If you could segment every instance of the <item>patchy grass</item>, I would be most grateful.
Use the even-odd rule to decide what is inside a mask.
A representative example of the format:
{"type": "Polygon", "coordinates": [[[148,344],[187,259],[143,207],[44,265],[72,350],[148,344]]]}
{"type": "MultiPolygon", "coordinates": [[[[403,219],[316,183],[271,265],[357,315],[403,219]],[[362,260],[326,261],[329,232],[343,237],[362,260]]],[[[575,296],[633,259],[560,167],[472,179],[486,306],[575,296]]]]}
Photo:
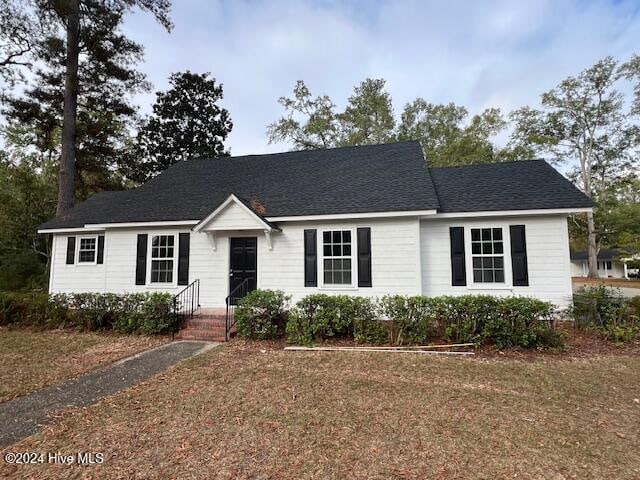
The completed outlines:
{"type": "Polygon", "coordinates": [[[157,337],[131,336],[100,333],[81,333],[70,331],[34,331],[23,329],[0,328],[0,403],[43,387],[51,385],[76,376],[98,366],[106,364],[166,342],[167,338],[157,337]]]}
{"type": "Polygon", "coordinates": [[[89,466],[12,466],[0,462],[0,474],[13,478],[129,478],[316,479],[531,478],[574,479],[605,478],[628,479],[640,477],[640,356],[599,356],[569,359],[543,357],[539,360],[438,358],[411,354],[284,352],[279,344],[235,341],[191,360],[132,389],[106,399],[87,409],[68,411],[43,432],[9,448],[5,451],[62,452],[92,451],[105,453],[105,464],[89,466]]]}

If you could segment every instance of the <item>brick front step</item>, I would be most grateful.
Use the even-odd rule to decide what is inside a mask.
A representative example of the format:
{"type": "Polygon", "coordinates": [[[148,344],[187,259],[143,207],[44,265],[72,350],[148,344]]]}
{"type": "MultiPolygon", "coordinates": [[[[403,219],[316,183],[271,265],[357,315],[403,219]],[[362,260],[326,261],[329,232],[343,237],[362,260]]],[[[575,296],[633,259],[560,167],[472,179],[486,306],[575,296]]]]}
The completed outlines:
{"type": "Polygon", "coordinates": [[[187,329],[179,331],[175,338],[182,340],[198,340],[207,341],[224,342],[226,341],[224,331],[220,332],[215,332],[208,330],[204,330],[187,329]]]}
{"type": "MultiPolygon", "coordinates": [[[[226,322],[224,314],[216,313],[212,314],[197,315],[187,320],[184,325],[183,329],[176,334],[176,339],[191,340],[197,340],[223,342],[226,341],[225,336],[225,328],[226,322]]],[[[232,335],[236,332],[235,327],[230,330],[232,335]]]]}
{"type": "Polygon", "coordinates": [[[185,328],[208,329],[222,328],[223,330],[225,327],[225,319],[209,319],[197,318],[193,318],[185,322],[185,328]]]}

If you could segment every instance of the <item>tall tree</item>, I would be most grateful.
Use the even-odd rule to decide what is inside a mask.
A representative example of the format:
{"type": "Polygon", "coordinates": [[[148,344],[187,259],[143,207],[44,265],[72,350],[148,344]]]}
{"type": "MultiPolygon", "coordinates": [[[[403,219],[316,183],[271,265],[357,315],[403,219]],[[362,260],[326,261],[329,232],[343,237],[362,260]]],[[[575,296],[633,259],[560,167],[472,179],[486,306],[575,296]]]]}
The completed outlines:
{"type": "MultiPolygon", "coordinates": [[[[621,64],[608,56],[577,75],[564,80],[555,88],[543,94],[540,109],[525,107],[511,113],[516,126],[510,142],[514,147],[550,155],[555,162],[571,164],[571,175],[585,194],[597,202],[604,202],[611,191],[611,186],[638,167],[638,147],[640,139],[640,129],[635,121],[636,111],[627,107],[623,95],[616,86],[621,80],[634,78],[638,73],[637,66],[632,63],[621,64]]],[[[597,253],[599,249],[599,241],[593,213],[586,213],[586,221],[589,276],[597,277],[597,253]]]]}
{"type": "Polygon", "coordinates": [[[492,143],[492,138],[506,128],[506,122],[497,108],[490,108],[475,116],[465,125],[468,114],[467,108],[450,103],[446,104],[434,104],[426,102],[423,98],[419,98],[405,106],[398,129],[398,140],[420,140],[430,166],[451,166],[456,165],[494,162],[500,160],[501,151],[492,143]]]}
{"type": "Polygon", "coordinates": [[[140,159],[141,163],[137,165],[130,174],[135,180],[143,181],[179,161],[195,157],[212,157],[229,154],[225,151],[224,142],[233,127],[228,111],[217,104],[223,97],[223,86],[210,77],[210,73],[198,74],[187,71],[173,74],[168,78],[172,88],[164,92],[157,92],[152,114],[146,120],[138,132],[136,154],[140,159]]]}
{"type": "Polygon", "coordinates": [[[345,111],[337,116],[340,127],[340,134],[338,142],[341,145],[360,145],[385,143],[395,140],[395,124],[391,96],[385,89],[385,80],[368,78],[354,89],[354,94],[349,97],[345,111]]]}
{"type": "Polygon", "coordinates": [[[394,116],[391,96],[385,89],[385,81],[381,79],[366,79],[355,88],[344,111],[337,113],[335,105],[328,96],[313,97],[303,81],[298,81],[291,97],[280,97],[279,102],[285,109],[286,115],[268,126],[269,143],[290,141],[295,149],[308,149],[390,142],[397,140],[420,140],[430,166],[443,166],[486,162],[511,159],[493,145],[492,138],[506,127],[506,123],[498,109],[488,109],[467,121],[468,113],[465,108],[454,104],[434,105],[420,98],[406,105],[397,126],[394,116]]]}
{"type": "MultiPolygon", "coordinates": [[[[40,8],[38,17],[43,24],[49,22],[54,27],[46,37],[37,39],[33,56],[38,60],[33,68],[30,80],[23,93],[9,98],[5,113],[10,124],[30,125],[35,148],[48,150],[50,155],[59,160],[59,194],[58,211],[75,198],[85,198],[95,191],[119,187],[118,171],[122,163],[133,159],[123,154],[127,141],[128,131],[137,115],[129,100],[131,94],[149,89],[142,74],[134,68],[142,57],[142,47],[122,34],[120,27],[127,10],[139,2],[100,0],[81,0],[80,5],[81,10],[80,51],[77,73],[78,85],[76,98],[75,121],[71,122],[74,131],[72,151],[65,150],[64,132],[65,120],[71,117],[60,107],[65,101],[68,84],[68,50],[70,42],[66,40],[66,30],[59,26],[60,18],[46,1],[40,8]],[[69,160],[69,153],[75,158],[72,165],[69,160]]],[[[153,10],[167,2],[145,2],[148,10],[163,16],[163,10],[153,10]]],[[[162,22],[169,28],[168,18],[162,17],[162,22]]]]}
{"type": "Polygon", "coordinates": [[[267,127],[269,142],[273,143],[283,141],[290,141],[297,150],[329,148],[337,144],[339,124],[336,117],[335,106],[328,96],[324,95],[313,98],[310,91],[301,79],[295,84],[292,98],[280,97],[278,101],[285,109],[285,115],[267,127]]]}
{"type": "MultiPolygon", "coordinates": [[[[82,78],[79,74],[80,58],[86,55],[99,59],[109,50],[104,48],[105,41],[98,39],[94,32],[111,24],[111,30],[116,31],[122,20],[124,13],[135,7],[151,13],[168,31],[172,27],[168,15],[170,5],[169,0],[24,0],[14,3],[16,14],[27,17],[34,11],[41,28],[36,32],[30,31],[35,36],[26,38],[28,44],[37,48],[22,49],[18,56],[13,57],[14,66],[19,59],[25,64],[51,60],[48,56],[51,44],[63,42],[64,48],[63,64],[64,68],[64,85],[62,97],[63,110],[62,115],[61,150],[59,169],[57,214],[62,215],[72,207],[75,198],[77,117],[78,99],[83,87],[82,78]],[[39,33],[47,32],[45,36],[39,33]],[[113,24],[114,18],[118,22],[113,24]]],[[[3,30],[0,34],[0,40],[6,44],[11,33],[3,30]]],[[[108,38],[126,40],[122,35],[108,38]]]]}

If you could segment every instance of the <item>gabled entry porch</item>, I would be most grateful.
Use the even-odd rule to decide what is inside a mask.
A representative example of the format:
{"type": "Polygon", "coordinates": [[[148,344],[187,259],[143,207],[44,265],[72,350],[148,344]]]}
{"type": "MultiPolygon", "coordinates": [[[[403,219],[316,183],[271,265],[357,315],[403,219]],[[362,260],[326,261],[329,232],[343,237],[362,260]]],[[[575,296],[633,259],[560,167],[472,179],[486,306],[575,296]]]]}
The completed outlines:
{"type": "MultiPolygon", "coordinates": [[[[262,238],[262,250],[272,250],[271,235],[281,229],[269,222],[255,210],[251,203],[240,199],[232,194],[208,216],[192,229],[195,234],[206,235],[212,252],[218,260],[210,267],[217,270],[219,280],[213,285],[218,296],[222,291],[227,294],[214,302],[222,307],[204,310],[199,308],[199,299],[196,303],[198,308],[192,308],[182,313],[184,327],[179,333],[179,338],[187,339],[226,341],[235,333],[235,321],[234,310],[239,301],[250,292],[259,287],[259,272],[260,264],[258,239],[262,238]]],[[[203,287],[198,280],[197,293],[191,285],[179,294],[191,298],[196,294],[211,295],[211,291],[200,292],[200,288],[209,288],[211,284],[203,287]]]]}

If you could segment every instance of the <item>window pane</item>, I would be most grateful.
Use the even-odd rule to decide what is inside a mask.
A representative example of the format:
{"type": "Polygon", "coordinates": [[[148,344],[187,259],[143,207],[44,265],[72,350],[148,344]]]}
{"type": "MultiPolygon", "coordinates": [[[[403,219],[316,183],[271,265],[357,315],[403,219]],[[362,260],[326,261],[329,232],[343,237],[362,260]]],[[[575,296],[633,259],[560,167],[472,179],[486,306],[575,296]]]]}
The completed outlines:
{"type": "Polygon", "coordinates": [[[480,254],[481,252],[481,244],[479,243],[472,243],[472,254],[480,254]]]}
{"type": "Polygon", "coordinates": [[[483,273],[483,282],[492,283],[493,283],[493,271],[491,270],[484,270],[483,273]]]}
{"type": "Polygon", "coordinates": [[[495,270],[495,282],[504,282],[504,270],[498,269],[500,270],[495,270]]]}
{"type": "Polygon", "coordinates": [[[496,268],[500,268],[500,269],[504,267],[504,261],[503,257],[494,257],[494,267],[496,268]]]}
{"type": "Polygon", "coordinates": [[[482,229],[482,240],[485,241],[490,241],[491,239],[491,229],[487,228],[483,228],[485,229],[482,229]]]}
{"type": "Polygon", "coordinates": [[[471,232],[471,237],[472,241],[480,241],[480,229],[472,229],[471,232]]]}
{"type": "Polygon", "coordinates": [[[494,253],[497,253],[502,254],[503,252],[503,243],[501,242],[498,242],[494,243],[494,253]]]}
{"type": "Polygon", "coordinates": [[[333,283],[333,279],[332,272],[329,270],[325,270],[324,275],[324,283],[327,284],[331,284],[333,283]]]}
{"type": "Polygon", "coordinates": [[[476,268],[481,268],[482,266],[482,258],[480,257],[473,257],[472,261],[474,270],[476,268]]]}
{"type": "Polygon", "coordinates": [[[482,282],[482,271],[480,270],[474,270],[473,275],[474,273],[474,282],[476,283],[478,283],[482,282]]]}
{"type": "Polygon", "coordinates": [[[159,242],[159,238],[158,236],[154,236],[152,239],[152,246],[157,246],[159,242]]]}
{"type": "Polygon", "coordinates": [[[350,244],[347,244],[343,245],[343,255],[346,256],[350,256],[351,254],[351,246],[350,244]]]}
{"type": "Polygon", "coordinates": [[[346,270],[351,271],[351,260],[349,259],[344,259],[343,262],[343,268],[346,270]]]}
{"type": "Polygon", "coordinates": [[[324,245],[323,250],[323,252],[324,256],[331,256],[331,246],[329,245],[324,245]]]}
{"type": "Polygon", "coordinates": [[[325,243],[326,244],[331,242],[331,232],[323,232],[323,243],[325,243]]]}
{"type": "Polygon", "coordinates": [[[333,248],[333,256],[341,256],[342,254],[342,250],[340,245],[334,245],[333,248]]]}
{"type": "Polygon", "coordinates": [[[502,229],[500,228],[494,228],[493,231],[493,240],[502,240],[502,229]]]}
{"type": "Polygon", "coordinates": [[[343,231],[342,234],[342,241],[345,243],[350,243],[351,241],[351,232],[349,231],[343,231]]]}
{"type": "Polygon", "coordinates": [[[492,257],[486,257],[482,258],[482,263],[483,269],[489,269],[493,268],[493,261],[492,257]]]}
{"type": "Polygon", "coordinates": [[[343,284],[351,284],[351,271],[346,271],[344,272],[343,273],[343,284]]]}
{"type": "Polygon", "coordinates": [[[325,259],[324,262],[324,269],[325,271],[329,270],[330,272],[333,268],[332,267],[332,260],[328,259],[325,259]]]}
{"type": "Polygon", "coordinates": [[[340,243],[341,241],[341,232],[339,231],[334,231],[332,235],[333,235],[333,243],[340,243]]]}
{"type": "Polygon", "coordinates": [[[167,245],[168,245],[172,247],[174,246],[174,237],[172,236],[167,236],[167,245]]]}
{"type": "Polygon", "coordinates": [[[485,254],[491,254],[493,253],[492,244],[491,242],[484,242],[482,245],[482,253],[485,254]]]}

